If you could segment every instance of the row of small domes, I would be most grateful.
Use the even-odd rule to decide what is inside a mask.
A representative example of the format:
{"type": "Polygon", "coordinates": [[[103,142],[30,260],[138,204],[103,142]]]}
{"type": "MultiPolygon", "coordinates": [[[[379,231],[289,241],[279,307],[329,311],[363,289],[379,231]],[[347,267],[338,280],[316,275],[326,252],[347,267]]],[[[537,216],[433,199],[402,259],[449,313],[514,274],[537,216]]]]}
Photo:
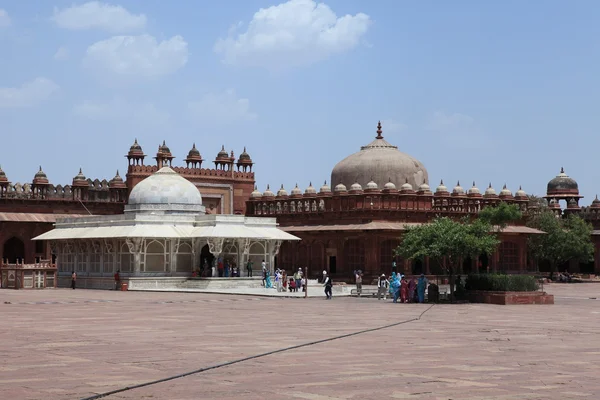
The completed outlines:
{"type": "MultiPolygon", "coordinates": [[[[283,186],[275,193],[270,190],[270,186],[267,184],[267,189],[262,193],[256,188],[251,194],[251,198],[270,197],[283,197],[288,195],[288,193],[283,186]]],[[[436,190],[435,195],[443,195],[449,192],[442,180],[436,190]]],[[[406,181],[400,188],[401,193],[415,192],[412,185],[406,181]]],[[[428,194],[432,193],[430,187],[427,183],[423,183],[418,188],[418,193],[428,194]]],[[[375,181],[369,181],[364,190],[369,191],[379,191],[379,187],[375,181]]],[[[459,181],[452,191],[452,195],[466,195],[459,181]]],[[[390,181],[384,185],[383,190],[388,192],[397,191],[396,185],[390,181]]],[[[362,186],[357,182],[350,186],[349,191],[354,193],[364,191],[362,186]]],[[[469,189],[466,194],[472,196],[477,196],[481,194],[473,181],[473,186],[469,189]]],[[[348,192],[347,187],[341,183],[334,187],[334,193],[341,193],[348,192]]],[[[311,184],[304,190],[304,195],[312,195],[317,194],[317,190],[311,184]]],[[[484,192],[484,196],[496,196],[496,192],[490,183],[488,187],[484,192]]],[[[318,193],[323,194],[331,193],[331,188],[326,182],[321,187],[318,193]]],[[[303,194],[297,183],[289,195],[293,196],[299,196],[303,194]]],[[[504,185],[499,195],[504,197],[512,196],[512,192],[504,185]]],[[[515,197],[525,198],[528,195],[519,186],[519,190],[515,192],[515,197]]]]}
{"type": "MultiPolygon", "coordinates": [[[[35,185],[48,185],[49,183],[47,176],[40,165],[38,172],[35,175],[32,182],[35,185]]],[[[87,179],[80,168],[79,172],[73,179],[72,186],[88,186],[89,184],[87,179]]],[[[123,180],[119,174],[119,171],[117,170],[115,177],[109,181],[109,187],[114,188],[125,188],[126,186],[123,180]]],[[[0,183],[7,183],[8,179],[4,171],[0,168],[0,183]]]]}
{"type": "MultiPolygon", "coordinates": [[[[128,157],[134,158],[139,157],[146,157],[142,149],[136,138],[128,153],[128,157]]],[[[229,154],[225,149],[223,145],[221,150],[218,153],[215,161],[233,161],[235,158],[233,149],[229,154]]],[[[159,145],[158,150],[157,157],[173,158],[170,149],[164,140],[163,141],[162,145],[159,145]]],[[[203,161],[203,160],[199,151],[196,147],[194,143],[187,156],[186,161],[203,161]]],[[[245,146],[243,151],[238,158],[238,163],[252,163],[251,157],[247,152],[245,146]]]]}

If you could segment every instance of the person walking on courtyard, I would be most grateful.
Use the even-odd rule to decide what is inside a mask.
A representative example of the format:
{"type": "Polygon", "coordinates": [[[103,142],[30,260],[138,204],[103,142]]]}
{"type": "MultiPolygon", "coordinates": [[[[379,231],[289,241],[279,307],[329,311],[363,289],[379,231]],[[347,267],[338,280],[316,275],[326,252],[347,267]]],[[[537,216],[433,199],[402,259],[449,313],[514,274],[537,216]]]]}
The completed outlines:
{"type": "Polygon", "coordinates": [[[357,295],[360,296],[361,296],[362,288],[362,279],[363,275],[361,270],[357,270],[355,274],[355,278],[357,291],[357,295]]]}
{"type": "Polygon", "coordinates": [[[325,280],[323,286],[325,287],[325,291],[326,299],[328,300],[332,298],[332,281],[329,275],[326,275],[325,280]]]}
{"type": "Polygon", "coordinates": [[[222,258],[219,257],[217,262],[218,274],[219,277],[223,277],[224,275],[224,266],[222,258]]]}
{"type": "Polygon", "coordinates": [[[287,274],[285,270],[281,270],[282,274],[282,278],[283,292],[287,292],[287,287],[288,283],[287,278],[287,274]]]}
{"type": "Polygon", "coordinates": [[[407,303],[408,301],[408,292],[409,294],[408,287],[408,282],[403,274],[401,277],[401,290],[400,288],[401,294],[400,292],[401,299],[401,303],[407,303]]]}
{"type": "Polygon", "coordinates": [[[117,270],[115,274],[114,275],[115,285],[115,289],[113,290],[119,290],[121,278],[120,280],[120,270],[117,270]]]}
{"type": "Polygon", "coordinates": [[[76,283],[77,275],[75,271],[72,271],[71,280],[71,288],[74,289],[76,288],[76,283]]]}
{"type": "Polygon", "coordinates": [[[294,279],[296,282],[296,287],[300,290],[302,286],[301,285],[302,271],[300,267],[295,273],[294,275],[294,279]]]}
{"type": "Polygon", "coordinates": [[[417,284],[417,291],[418,299],[419,303],[424,303],[425,295],[425,290],[427,286],[427,279],[426,279],[424,274],[421,274],[417,284]]]}
{"type": "Polygon", "coordinates": [[[389,283],[385,276],[385,274],[383,274],[379,277],[378,282],[378,300],[381,300],[382,294],[385,301],[387,298],[387,294],[389,283]]]}
{"type": "Polygon", "coordinates": [[[275,278],[277,292],[281,292],[282,290],[283,285],[282,284],[282,275],[280,270],[279,269],[276,271],[275,278]]]}
{"type": "Polygon", "coordinates": [[[273,287],[270,276],[269,272],[265,267],[265,288],[273,288],[273,287]]]}
{"type": "Polygon", "coordinates": [[[264,262],[263,260],[262,271],[262,283],[263,287],[266,287],[266,283],[267,271],[265,264],[264,266],[264,262]]]}
{"type": "Polygon", "coordinates": [[[253,276],[253,272],[252,267],[253,269],[253,264],[252,260],[249,260],[246,266],[247,271],[247,275],[248,277],[252,277],[253,276]]]}
{"type": "Polygon", "coordinates": [[[400,295],[400,290],[401,282],[400,284],[399,274],[393,273],[392,277],[392,281],[390,284],[390,290],[392,291],[393,297],[393,302],[396,304],[400,295]]]}
{"type": "Polygon", "coordinates": [[[224,277],[229,277],[230,273],[230,262],[229,260],[225,260],[224,273],[224,277]]]}

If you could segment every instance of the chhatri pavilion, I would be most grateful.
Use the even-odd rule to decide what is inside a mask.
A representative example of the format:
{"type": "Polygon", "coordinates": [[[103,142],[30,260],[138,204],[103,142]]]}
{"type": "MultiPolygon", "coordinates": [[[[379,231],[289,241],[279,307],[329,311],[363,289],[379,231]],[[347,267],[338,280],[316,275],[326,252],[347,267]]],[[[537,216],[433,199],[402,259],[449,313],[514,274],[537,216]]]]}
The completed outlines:
{"type": "Polygon", "coordinates": [[[79,217],[58,219],[54,229],[33,239],[48,241],[56,258],[60,280],[67,281],[73,270],[79,274],[78,285],[87,288],[108,287],[112,285],[113,274],[117,271],[132,284],[137,279],[158,287],[166,277],[187,277],[200,266],[207,266],[211,269],[207,276],[216,276],[214,259],[221,257],[243,268],[249,260],[253,261],[254,269],[260,270],[263,259],[272,270],[275,263],[275,258],[283,241],[300,239],[279,229],[275,218],[262,218],[229,214],[206,214],[201,194],[196,186],[168,166],[161,169],[139,182],[131,191],[123,214],[115,215],[79,217]]]}

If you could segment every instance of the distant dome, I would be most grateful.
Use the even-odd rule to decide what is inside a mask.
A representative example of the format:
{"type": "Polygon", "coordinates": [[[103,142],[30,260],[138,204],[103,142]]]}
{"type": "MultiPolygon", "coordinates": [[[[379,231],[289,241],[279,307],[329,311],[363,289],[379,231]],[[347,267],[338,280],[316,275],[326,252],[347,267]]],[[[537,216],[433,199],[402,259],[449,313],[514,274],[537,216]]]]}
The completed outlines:
{"type": "Polygon", "coordinates": [[[448,191],[446,186],[444,184],[442,179],[440,182],[440,184],[436,189],[436,193],[447,193],[448,191]]]}
{"type": "Polygon", "coordinates": [[[164,139],[162,145],[159,146],[159,152],[166,154],[170,154],[171,153],[169,148],[166,144],[165,140],[164,139]]]}
{"type": "Polygon", "coordinates": [[[295,196],[302,195],[302,191],[301,190],[298,186],[298,184],[296,184],[296,186],[292,189],[291,194],[291,195],[295,196]]]}
{"type": "Polygon", "coordinates": [[[241,163],[247,163],[251,164],[252,162],[250,155],[247,153],[246,148],[245,146],[243,149],[243,151],[238,158],[238,162],[241,163]]]}
{"type": "Polygon", "coordinates": [[[274,194],[270,189],[270,187],[268,184],[264,193],[263,191],[263,197],[273,197],[275,196],[275,192],[274,194]]]}
{"type": "Polygon", "coordinates": [[[255,186],[254,190],[251,194],[250,197],[253,198],[260,198],[262,197],[262,193],[257,189],[257,186],[255,186]]]}
{"type": "Polygon", "coordinates": [[[506,183],[503,187],[503,188],[500,193],[500,196],[512,196],[512,192],[507,188],[506,183]]]}
{"type": "Polygon", "coordinates": [[[413,190],[413,186],[410,183],[406,182],[401,186],[401,191],[411,191],[413,190]]]}
{"type": "Polygon", "coordinates": [[[361,185],[357,182],[356,182],[350,186],[350,191],[362,191],[363,189],[361,185]]]}
{"type": "Polygon", "coordinates": [[[488,196],[494,196],[496,195],[496,191],[495,190],[490,183],[488,187],[485,191],[485,195],[488,196]]]}
{"type": "Polygon", "coordinates": [[[400,185],[407,180],[414,188],[428,181],[428,174],[424,166],[417,160],[409,155],[399,151],[397,147],[383,140],[381,125],[379,122],[376,139],[367,145],[362,147],[360,151],[345,158],[334,167],[331,174],[331,182],[338,182],[350,187],[355,182],[366,186],[369,181],[380,182],[387,182],[389,178],[393,184],[400,185]]]}
{"type": "Polygon", "coordinates": [[[520,186],[518,190],[515,193],[515,197],[527,197],[527,195],[525,191],[521,189],[523,188],[520,186]]]}
{"type": "Polygon", "coordinates": [[[47,184],[50,182],[49,181],[44,171],[43,171],[41,166],[40,165],[39,170],[35,175],[33,181],[34,184],[47,184]]]}
{"type": "Polygon", "coordinates": [[[384,190],[396,190],[396,186],[393,182],[389,181],[384,185],[384,190]]]}
{"type": "Polygon", "coordinates": [[[153,213],[204,213],[201,194],[195,185],[181,176],[169,167],[163,167],[157,172],[151,175],[140,182],[134,187],[130,194],[126,211],[143,211],[153,213]]]}
{"type": "Polygon", "coordinates": [[[288,192],[287,192],[282,184],[280,189],[278,190],[277,195],[277,196],[281,197],[284,196],[288,196],[288,192]]]}
{"type": "Polygon", "coordinates": [[[547,187],[547,195],[560,194],[579,194],[577,182],[572,178],[565,174],[564,169],[565,168],[561,168],[560,173],[554,178],[548,182],[547,187]]]}
{"type": "Polygon", "coordinates": [[[474,181],[472,187],[468,190],[468,194],[471,195],[480,194],[480,190],[476,186],[474,181]]]}
{"type": "Polygon", "coordinates": [[[367,183],[366,188],[368,190],[377,190],[378,188],[378,187],[377,183],[372,180],[367,183]]]}
{"type": "Polygon", "coordinates": [[[2,169],[0,165],[0,182],[8,182],[7,176],[6,175],[4,171],[2,169]]]}
{"type": "Polygon", "coordinates": [[[430,192],[430,186],[426,183],[422,183],[418,188],[419,191],[424,192],[430,192]]]}
{"type": "Polygon", "coordinates": [[[142,147],[139,144],[136,138],[134,142],[130,147],[129,154],[130,155],[143,155],[142,147]]]}
{"type": "Polygon", "coordinates": [[[313,195],[317,193],[316,189],[313,187],[312,182],[310,182],[308,187],[305,190],[304,194],[307,195],[313,195]]]}
{"type": "Polygon", "coordinates": [[[88,183],[84,174],[83,173],[81,168],[80,167],[79,173],[73,178],[72,183],[73,186],[88,186],[88,183]]]}
{"type": "Polygon", "coordinates": [[[458,181],[456,186],[453,189],[453,194],[458,195],[464,194],[464,189],[460,186],[460,182],[458,181]]]}
{"type": "Polygon", "coordinates": [[[331,189],[329,185],[328,186],[326,180],[323,185],[321,187],[319,193],[331,193],[331,189]]]}
{"type": "Polygon", "coordinates": [[[109,188],[125,188],[126,186],[121,176],[120,175],[118,170],[117,169],[116,173],[115,177],[114,177],[108,182],[109,188]]]}
{"type": "Polygon", "coordinates": [[[216,159],[218,160],[225,159],[229,159],[229,155],[227,151],[225,150],[224,145],[222,145],[222,149],[218,152],[216,159]]]}
{"type": "Polygon", "coordinates": [[[340,183],[336,185],[334,189],[334,192],[345,192],[347,191],[347,187],[342,183],[340,183]]]}
{"type": "Polygon", "coordinates": [[[600,208],[600,198],[599,200],[598,196],[597,194],[595,198],[592,202],[591,207],[596,208],[600,208]]]}

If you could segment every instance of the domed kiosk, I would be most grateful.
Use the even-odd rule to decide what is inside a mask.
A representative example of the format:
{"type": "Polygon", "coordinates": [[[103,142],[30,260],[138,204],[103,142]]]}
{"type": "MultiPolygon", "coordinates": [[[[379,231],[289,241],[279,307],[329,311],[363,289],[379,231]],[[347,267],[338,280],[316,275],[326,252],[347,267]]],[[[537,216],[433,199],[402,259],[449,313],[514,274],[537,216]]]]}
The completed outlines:
{"type": "Polygon", "coordinates": [[[335,165],[331,174],[331,182],[336,185],[341,183],[348,187],[356,183],[366,188],[370,181],[382,186],[389,181],[398,187],[408,182],[413,188],[417,188],[424,183],[428,183],[428,175],[427,171],[421,162],[409,155],[398,150],[398,147],[391,144],[384,140],[381,122],[377,126],[377,135],[373,141],[367,145],[361,147],[360,151],[350,155],[335,165]]]}
{"type": "Polygon", "coordinates": [[[206,215],[199,188],[169,167],[163,167],[136,185],[131,192],[123,214],[117,215],[57,219],[56,228],[33,239],[50,241],[57,258],[58,267],[65,280],[69,279],[72,270],[79,274],[78,282],[82,281],[90,288],[107,288],[113,285],[112,275],[117,271],[127,280],[130,289],[167,288],[185,281],[193,272],[205,278],[220,276],[216,268],[218,259],[242,266],[251,261],[259,268],[264,259],[272,269],[280,246],[283,241],[300,239],[279,229],[275,218],[257,218],[240,215],[206,215]]]}

